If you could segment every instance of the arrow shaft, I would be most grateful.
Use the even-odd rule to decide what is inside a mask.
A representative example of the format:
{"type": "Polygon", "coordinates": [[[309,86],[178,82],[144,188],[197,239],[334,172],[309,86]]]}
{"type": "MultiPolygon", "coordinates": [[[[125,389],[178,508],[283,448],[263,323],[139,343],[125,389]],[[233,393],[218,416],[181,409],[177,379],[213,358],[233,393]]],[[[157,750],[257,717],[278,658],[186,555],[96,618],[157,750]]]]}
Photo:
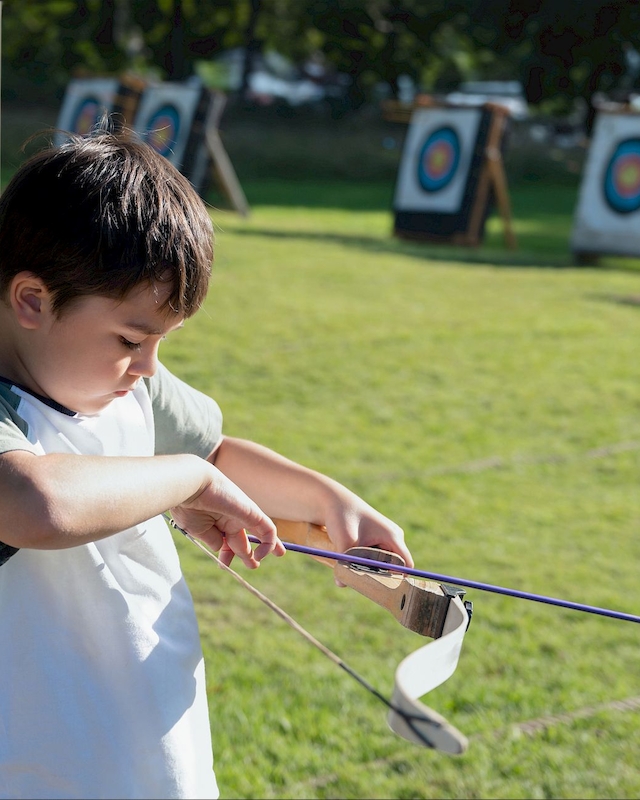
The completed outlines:
{"type": "MultiPolygon", "coordinates": [[[[636,623],[640,623],[640,615],[633,614],[529,592],[478,581],[418,569],[349,555],[319,548],[296,544],[284,541],[283,545],[288,550],[380,570],[395,572],[418,578],[437,581],[443,583],[449,583],[474,589],[556,606],[578,611],[636,623]]],[[[255,537],[249,536],[251,542],[259,542],[255,537]]]]}

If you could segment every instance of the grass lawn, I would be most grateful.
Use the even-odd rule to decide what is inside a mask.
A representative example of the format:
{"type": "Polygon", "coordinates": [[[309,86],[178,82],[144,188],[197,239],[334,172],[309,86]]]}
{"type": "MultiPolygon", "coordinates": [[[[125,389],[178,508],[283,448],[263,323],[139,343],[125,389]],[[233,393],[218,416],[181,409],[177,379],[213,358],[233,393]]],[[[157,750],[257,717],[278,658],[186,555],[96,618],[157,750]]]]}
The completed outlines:
{"type": "MultiPolygon", "coordinates": [[[[640,396],[637,354],[640,337],[640,273],[637,261],[606,259],[596,268],[573,267],[568,248],[576,188],[529,184],[511,191],[518,250],[504,249],[500,219],[490,218],[485,245],[475,251],[404,243],[391,237],[390,183],[242,181],[253,211],[246,221],[221,209],[213,212],[218,232],[215,275],[206,308],[164,344],[164,361],[177,374],[219,399],[228,433],[254,439],[341,480],[403,526],[418,567],[638,613],[640,548],[640,396]]],[[[216,766],[223,798],[620,798],[640,795],[637,743],[640,736],[640,628],[630,624],[474,591],[467,593],[476,608],[455,675],[424,699],[470,737],[470,751],[459,759],[426,751],[395,737],[385,726],[386,709],[184,540],[177,540],[198,609],[207,663],[216,766]]],[[[395,664],[425,641],[400,627],[387,613],[349,590],[335,588],[328,568],[290,553],[283,560],[268,560],[250,579],[384,693],[391,693],[395,664]]]]}

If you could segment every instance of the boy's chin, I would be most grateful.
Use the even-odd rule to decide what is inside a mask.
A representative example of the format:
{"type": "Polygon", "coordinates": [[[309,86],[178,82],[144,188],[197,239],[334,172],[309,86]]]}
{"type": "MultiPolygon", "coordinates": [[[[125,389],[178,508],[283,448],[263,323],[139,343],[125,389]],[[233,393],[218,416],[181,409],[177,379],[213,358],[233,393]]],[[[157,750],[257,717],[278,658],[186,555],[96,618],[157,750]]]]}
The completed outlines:
{"type": "Polygon", "coordinates": [[[88,416],[99,414],[112,404],[115,401],[119,399],[119,395],[114,394],[103,397],[79,400],[69,407],[72,410],[76,413],[88,416]]]}

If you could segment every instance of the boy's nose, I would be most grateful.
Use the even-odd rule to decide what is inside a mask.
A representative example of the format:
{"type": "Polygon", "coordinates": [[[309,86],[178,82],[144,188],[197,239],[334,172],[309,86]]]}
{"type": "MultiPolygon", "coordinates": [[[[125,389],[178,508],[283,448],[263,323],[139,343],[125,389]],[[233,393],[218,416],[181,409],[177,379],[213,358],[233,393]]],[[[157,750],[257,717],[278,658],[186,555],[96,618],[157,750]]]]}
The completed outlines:
{"type": "Polygon", "coordinates": [[[152,377],[157,370],[158,360],[157,356],[158,350],[157,346],[147,350],[143,348],[132,361],[128,371],[130,374],[142,377],[152,377]]]}

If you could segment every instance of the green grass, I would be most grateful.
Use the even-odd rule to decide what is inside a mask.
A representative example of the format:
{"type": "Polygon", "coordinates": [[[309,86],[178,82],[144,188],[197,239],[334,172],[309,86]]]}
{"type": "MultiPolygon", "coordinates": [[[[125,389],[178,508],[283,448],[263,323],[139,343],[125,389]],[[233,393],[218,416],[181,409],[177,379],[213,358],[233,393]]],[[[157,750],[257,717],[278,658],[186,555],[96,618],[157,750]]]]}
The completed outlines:
{"type": "MultiPolygon", "coordinates": [[[[401,242],[391,237],[390,183],[288,182],[243,183],[253,210],[246,221],[229,212],[213,212],[218,231],[215,274],[206,307],[164,346],[164,361],[173,371],[219,399],[228,433],[255,439],[341,480],[403,526],[418,567],[638,613],[640,421],[638,346],[640,342],[639,262],[605,259],[598,268],[574,268],[568,248],[576,188],[527,184],[512,192],[518,250],[505,250],[499,218],[490,218],[485,245],[474,251],[401,242]]],[[[292,631],[186,541],[177,541],[198,609],[206,658],[217,771],[223,798],[620,798],[640,795],[637,755],[640,714],[607,704],[640,695],[640,629],[633,625],[472,590],[475,612],[455,675],[424,699],[471,738],[469,752],[458,759],[416,748],[387,731],[384,707],[292,631]],[[532,734],[521,731],[518,723],[563,713],[569,715],[532,734]]],[[[387,613],[349,590],[337,589],[327,568],[296,554],[266,561],[250,579],[384,693],[391,692],[395,664],[425,641],[400,627],[387,613]]]]}

